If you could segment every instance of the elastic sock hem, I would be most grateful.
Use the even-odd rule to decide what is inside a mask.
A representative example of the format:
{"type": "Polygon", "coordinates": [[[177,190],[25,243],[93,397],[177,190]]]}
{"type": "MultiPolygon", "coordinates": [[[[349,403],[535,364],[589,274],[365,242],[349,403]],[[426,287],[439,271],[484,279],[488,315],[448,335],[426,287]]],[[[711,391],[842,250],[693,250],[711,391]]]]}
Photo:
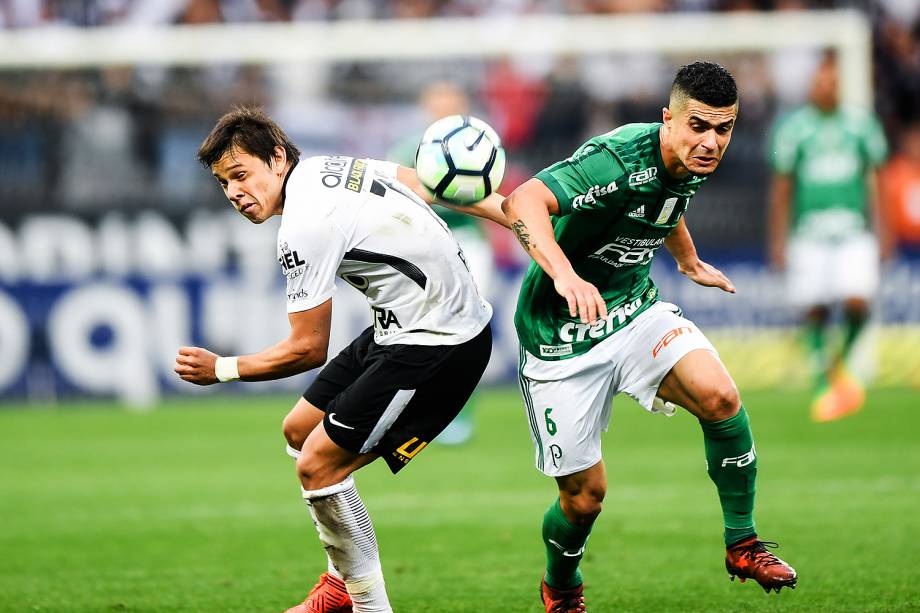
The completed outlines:
{"type": "Polygon", "coordinates": [[[726,419],[713,422],[709,422],[699,419],[702,428],[705,434],[712,436],[719,435],[728,435],[729,437],[740,431],[746,430],[750,428],[750,422],[745,408],[742,404],[737,413],[731,417],[726,419]]]}

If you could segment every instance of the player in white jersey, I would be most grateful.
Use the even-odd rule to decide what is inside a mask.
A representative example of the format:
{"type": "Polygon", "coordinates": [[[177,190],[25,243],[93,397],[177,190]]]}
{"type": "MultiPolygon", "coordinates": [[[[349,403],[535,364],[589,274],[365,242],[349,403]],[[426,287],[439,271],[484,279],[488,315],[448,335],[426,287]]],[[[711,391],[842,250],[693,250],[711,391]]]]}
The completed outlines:
{"type": "MultiPolygon", "coordinates": [[[[316,368],[326,362],[336,275],[366,295],[373,314],[373,325],[324,367],[284,420],[283,429],[290,455],[295,456],[303,495],[328,556],[328,569],[303,603],[288,610],[294,613],[391,612],[384,584],[374,530],[350,474],[381,456],[395,474],[443,430],[463,407],[483,373],[491,352],[491,306],[480,296],[457,243],[429,205],[432,201],[412,170],[391,163],[340,156],[313,157],[299,162],[299,150],[276,124],[256,108],[240,107],[221,118],[200,148],[198,158],[216,176],[233,207],[255,224],[282,214],[277,256],[287,280],[287,301],[291,332],[288,338],[254,355],[222,357],[199,347],[182,347],[174,369],[184,380],[203,385],[232,380],[254,381],[282,378],[316,368]]],[[[464,211],[508,225],[500,209],[502,197],[496,194],[464,211]]]]}

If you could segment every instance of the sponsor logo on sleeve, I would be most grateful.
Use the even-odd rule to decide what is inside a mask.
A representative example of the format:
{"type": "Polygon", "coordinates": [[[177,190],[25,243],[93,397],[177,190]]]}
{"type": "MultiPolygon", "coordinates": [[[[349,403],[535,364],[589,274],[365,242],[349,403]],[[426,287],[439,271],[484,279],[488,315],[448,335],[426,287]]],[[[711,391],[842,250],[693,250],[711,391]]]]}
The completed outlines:
{"type": "Polygon", "coordinates": [[[360,192],[367,169],[367,162],[362,159],[354,159],[348,171],[346,179],[345,188],[348,190],[355,192],[360,192]]]}
{"type": "MultiPolygon", "coordinates": [[[[287,242],[282,242],[279,246],[279,256],[278,260],[282,267],[284,273],[290,280],[290,276],[295,269],[306,267],[306,262],[301,258],[296,250],[291,250],[287,242]]],[[[299,274],[293,276],[295,279],[299,274]]]]}
{"type": "Polygon", "coordinates": [[[615,180],[605,186],[595,185],[589,189],[586,193],[577,195],[572,201],[572,205],[573,209],[577,209],[587,204],[591,204],[597,202],[597,198],[610,194],[618,190],[615,180]]]}
{"type": "Polygon", "coordinates": [[[303,289],[301,289],[295,292],[288,293],[287,296],[288,301],[292,303],[305,299],[309,297],[309,292],[303,289]]]}

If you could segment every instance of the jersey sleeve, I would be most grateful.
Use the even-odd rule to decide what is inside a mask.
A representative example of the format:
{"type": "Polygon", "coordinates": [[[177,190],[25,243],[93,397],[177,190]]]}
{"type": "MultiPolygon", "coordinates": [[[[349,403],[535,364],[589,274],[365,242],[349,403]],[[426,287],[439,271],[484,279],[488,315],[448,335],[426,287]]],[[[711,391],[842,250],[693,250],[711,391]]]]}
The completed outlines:
{"type": "Polygon", "coordinates": [[[625,171],[622,162],[607,148],[589,144],[580,149],[571,157],[561,161],[537,173],[535,177],[544,183],[554,194],[559,205],[560,215],[566,215],[576,211],[606,209],[622,206],[622,201],[614,195],[620,188],[625,171]]]}
{"type": "Polygon", "coordinates": [[[300,223],[293,227],[283,228],[279,235],[278,258],[286,279],[287,313],[301,312],[318,306],[330,298],[335,292],[335,275],[347,249],[347,241],[342,232],[328,220],[319,223],[313,222],[300,223]]]}
{"type": "Polygon", "coordinates": [[[877,116],[873,113],[869,113],[865,123],[864,146],[868,162],[870,166],[875,167],[880,166],[888,156],[889,151],[887,141],[882,127],[877,116]]]}
{"type": "Polygon", "coordinates": [[[777,122],[774,127],[770,144],[769,158],[772,168],[776,173],[785,175],[790,174],[794,171],[797,157],[798,141],[796,133],[795,122],[788,116],[777,122]]]}
{"type": "Polygon", "coordinates": [[[393,162],[370,159],[365,159],[372,174],[387,179],[396,179],[399,164],[393,162]]]}

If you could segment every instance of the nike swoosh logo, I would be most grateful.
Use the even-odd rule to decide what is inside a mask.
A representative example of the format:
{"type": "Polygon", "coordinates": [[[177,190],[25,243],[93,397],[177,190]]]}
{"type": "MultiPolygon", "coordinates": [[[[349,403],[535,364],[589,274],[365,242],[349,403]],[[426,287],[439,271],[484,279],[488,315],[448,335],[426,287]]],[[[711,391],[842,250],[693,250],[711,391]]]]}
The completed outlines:
{"type": "Polygon", "coordinates": [[[471,145],[467,145],[466,147],[468,151],[471,151],[476,148],[486,133],[482,130],[477,138],[471,145]]]}
{"type": "Polygon", "coordinates": [[[328,416],[330,423],[339,427],[352,430],[356,429],[352,426],[349,426],[340,422],[334,418],[335,413],[330,413],[328,416]]]}
{"type": "Polygon", "coordinates": [[[558,549],[559,549],[563,556],[568,557],[579,557],[584,553],[585,547],[583,546],[577,550],[573,552],[567,550],[558,543],[552,539],[548,539],[549,543],[550,543],[558,549]]]}

